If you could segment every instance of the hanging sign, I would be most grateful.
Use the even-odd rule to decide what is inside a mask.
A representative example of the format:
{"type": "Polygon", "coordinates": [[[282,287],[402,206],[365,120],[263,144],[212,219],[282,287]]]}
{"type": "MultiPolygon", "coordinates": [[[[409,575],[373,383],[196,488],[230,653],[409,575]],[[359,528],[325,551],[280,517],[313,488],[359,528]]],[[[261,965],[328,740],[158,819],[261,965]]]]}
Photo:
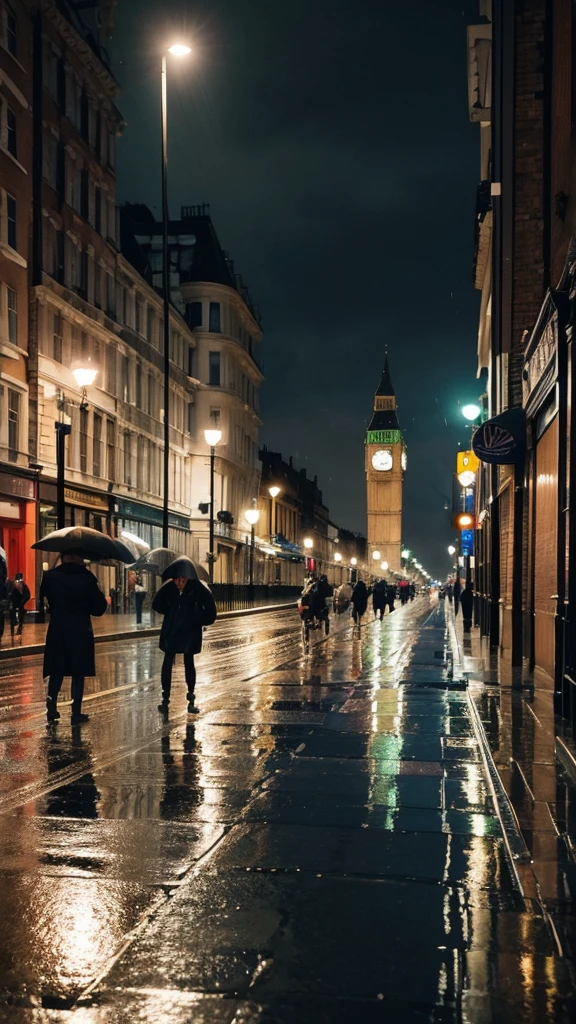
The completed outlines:
{"type": "Polygon", "coordinates": [[[477,457],[484,463],[496,465],[518,465],[524,461],[526,446],[526,418],[524,409],[516,407],[506,411],[482,424],[475,432],[472,439],[472,448],[477,457]]]}

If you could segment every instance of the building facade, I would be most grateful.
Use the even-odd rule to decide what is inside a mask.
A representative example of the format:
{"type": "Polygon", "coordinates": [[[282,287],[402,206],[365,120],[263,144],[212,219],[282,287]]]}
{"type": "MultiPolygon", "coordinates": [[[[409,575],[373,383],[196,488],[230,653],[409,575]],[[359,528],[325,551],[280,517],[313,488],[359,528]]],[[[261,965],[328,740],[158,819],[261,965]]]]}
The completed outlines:
{"type": "Polygon", "coordinates": [[[398,419],[397,402],[386,355],[384,368],[379,386],[375,394],[373,412],[365,437],[365,466],[367,486],[367,533],[369,562],[373,560],[374,553],[379,553],[378,564],[385,561],[390,571],[400,572],[402,567],[402,505],[403,483],[407,455],[398,419]]]}

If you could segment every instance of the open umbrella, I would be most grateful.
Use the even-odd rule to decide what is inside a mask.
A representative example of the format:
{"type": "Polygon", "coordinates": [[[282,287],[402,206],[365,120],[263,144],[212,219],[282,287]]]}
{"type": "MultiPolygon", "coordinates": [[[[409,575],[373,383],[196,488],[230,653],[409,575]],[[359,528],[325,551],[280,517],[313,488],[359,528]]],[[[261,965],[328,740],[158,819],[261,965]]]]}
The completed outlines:
{"type": "Polygon", "coordinates": [[[138,572],[148,572],[153,573],[164,578],[173,578],[172,576],[166,577],[164,575],[169,566],[172,572],[172,564],[181,559],[185,559],[193,568],[197,577],[188,577],[186,573],[186,578],[198,578],[209,583],[209,576],[205,569],[198,563],[188,558],[189,557],[172,549],[160,547],[151,550],[139,558],[131,567],[138,572]]]}
{"type": "Polygon", "coordinates": [[[81,553],[85,559],[95,561],[101,561],[105,560],[120,561],[130,564],[134,561],[134,553],[122,542],[89,527],[73,526],[51,532],[39,541],[32,545],[32,549],[55,552],[62,554],[69,552],[81,553]]]}
{"type": "Polygon", "coordinates": [[[187,556],[178,556],[175,560],[166,567],[162,574],[162,580],[174,579],[180,577],[187,579],[198,579],[204,582],[209,582],[209,576],[205,569],[187,556]]]}

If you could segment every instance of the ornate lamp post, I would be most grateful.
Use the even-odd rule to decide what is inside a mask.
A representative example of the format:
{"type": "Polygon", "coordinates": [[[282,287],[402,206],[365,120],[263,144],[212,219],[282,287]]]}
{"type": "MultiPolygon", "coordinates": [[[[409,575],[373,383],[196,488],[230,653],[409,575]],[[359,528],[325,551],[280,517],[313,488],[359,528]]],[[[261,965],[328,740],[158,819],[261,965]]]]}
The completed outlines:
{"type": "Polygon", "coordinates": [[[251,528],[250,560],[249,563],[249,584],[252,589],[253,586],[254,555],[255,537],[255,526],[259,519],[260,515],[260,512],[256,507],[245,511],[245,518],[251,528]]]}
{"type": "MultiPolygon", "coordinates": [[[[64,393],[60,391],[57,404],[59,412],[59,419],[55,423],[56,438],[57,496],[57,528],[62,529],[65,525],[65,437],[71,433],[71,424],[64,421],[64,412],[66,405],[70,404],[64,393]]],[[[93,384],[99,370],[90,364],[90,359],[85,365],[78,366],[72,370],[76,384],[81,390],[80,409],[84,411],[88,409],[87,388],[93,384]]]]}
{"type": "Polygon", "coordinates": [[[209,550],[208,555],[210,584],[213,584],[214,566],[215,557],[214,548],[214,492],[215,450],[222,437],[222,432],[218,429],[205,429],[204,434],[206,443],[210,446],[210,509],[209,532],[209,550]]]}

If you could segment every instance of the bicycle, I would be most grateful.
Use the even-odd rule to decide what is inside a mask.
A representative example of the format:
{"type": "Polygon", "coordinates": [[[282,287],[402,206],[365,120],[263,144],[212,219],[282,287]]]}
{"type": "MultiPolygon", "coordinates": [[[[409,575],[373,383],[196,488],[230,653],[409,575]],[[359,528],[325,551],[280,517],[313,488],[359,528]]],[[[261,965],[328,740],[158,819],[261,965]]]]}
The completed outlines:
{"type": "Polygon", "coordinates": [[[299,608],[301,616],[302,622],[301,630],[303,651],[305,656],[309,654],[310,648],[310,635],[311,631],[322,630],[324,627],[324,633],[327,637],[330,632],[330,626],[329,613],[327,607],[325,612],[319,615],[311,613],[309,609],[303,608],[299,608]]]}

